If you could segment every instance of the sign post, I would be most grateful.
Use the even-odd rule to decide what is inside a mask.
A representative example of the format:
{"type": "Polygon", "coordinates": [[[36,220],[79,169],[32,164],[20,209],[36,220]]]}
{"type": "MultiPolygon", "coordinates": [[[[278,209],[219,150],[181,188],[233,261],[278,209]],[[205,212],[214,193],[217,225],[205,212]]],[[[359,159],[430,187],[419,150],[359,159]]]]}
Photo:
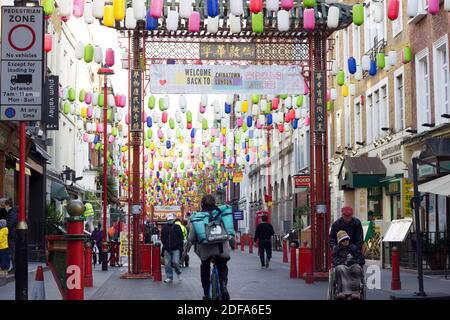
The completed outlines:
{"type": "Polygon", "coordinates": [[[43,51],[44,31],[44,16],[42,7],[25,7],[3,6],[2,11],[1,65],[0,120],[19,121],[19,157],[20,161],[19,184],[19,212],[16,233],[15,268],[15,300],[28,300],[28,253],[27,228],[25,209],[25,188],[26,128],[26,121],[32,121],[41,120],[42,98],[43,51]]]}

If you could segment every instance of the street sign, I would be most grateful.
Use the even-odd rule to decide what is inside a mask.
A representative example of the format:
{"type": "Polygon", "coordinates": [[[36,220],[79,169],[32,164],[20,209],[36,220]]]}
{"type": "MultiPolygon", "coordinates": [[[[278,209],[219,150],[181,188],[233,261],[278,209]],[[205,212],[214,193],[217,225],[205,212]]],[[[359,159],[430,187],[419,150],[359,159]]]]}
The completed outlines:
{"type": "Polygon", "coordinates": [[[242,211],[235,211],[234,213],[233,211],[233,216],[234,220],[244,220],[244,212],[242,211]]]}
{"type": "Polygon", "coordinates": [[[58,110],[59,96],[59,76],[51,75],[46,78],[47,80],[45,86],[45,101],[43,110],[42,119],[45,120],[47,130],[59,130],[59,114],[58,110]]]}
{"type": "Polygon", "coordinates": [[[25,121],[34,121],[41,120],[42,107],[43,71],[44,16],[42,7],[24,7],[2,6],[2,21],[1,30],[2,34],[1,45],[1,79],[0,120],[25,121]]]}
{"type": "Polygon", "coordinates": [[[306,175],[294,175],[294,182],[295,188],[309,188],[310,186],[310,175],[308,174],[306,175]]]}

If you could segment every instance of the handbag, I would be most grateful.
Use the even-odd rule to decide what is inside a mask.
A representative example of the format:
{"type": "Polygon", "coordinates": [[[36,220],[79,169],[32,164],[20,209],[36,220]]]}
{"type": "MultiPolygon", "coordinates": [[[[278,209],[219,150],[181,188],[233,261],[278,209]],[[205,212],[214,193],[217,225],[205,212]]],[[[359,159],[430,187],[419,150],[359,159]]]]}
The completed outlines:
{"type": "Polygon", "coordinates": [[[223,222],[224,221],[215,222],[217,221],[212,221],[205,225],[205,227],[206,239],[208,244],[222,243],[223,242],[227,240],[228,240],[228,234],[223,222]]]}

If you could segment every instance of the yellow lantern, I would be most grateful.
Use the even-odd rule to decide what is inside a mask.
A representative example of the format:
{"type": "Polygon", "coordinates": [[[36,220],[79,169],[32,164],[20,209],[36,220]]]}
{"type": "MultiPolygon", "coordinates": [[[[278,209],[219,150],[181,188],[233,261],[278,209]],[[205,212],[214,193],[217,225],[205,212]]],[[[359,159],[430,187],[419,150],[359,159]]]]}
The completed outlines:
{"type": "Polygon", "coordinates": [[[125,16],[125,0],[114,0],[113,3],[114,13],[114,17],[116,21],[120,21],[124,20],[125,16]]]}
{"type": "Polygon", "coordinates": [[[347,97],[348,95],[348,85],[344,84],[342,87],[342,93],[344,97],[347,97]]]}
{"type": "Polygon", "coordinates": [[[247,113],[248,111],[248,102],[249,101],[245,100],[241,102],[243,103],[241,105],[242,109],[242,113],[247,113]]]}
{"type": "Polygon", "coordinates": [[[225,136],[226,134],[226,128],[222,128],[221,131],[222,135],[225,136]]]}
{"type": "Polygon", "coordinates": [[[113,27],[115,24],[114,13],[114,9],[112,5],[105,5],[104,8],[104,13],[103,22],[104,26],[111,27],[113,27]]]}

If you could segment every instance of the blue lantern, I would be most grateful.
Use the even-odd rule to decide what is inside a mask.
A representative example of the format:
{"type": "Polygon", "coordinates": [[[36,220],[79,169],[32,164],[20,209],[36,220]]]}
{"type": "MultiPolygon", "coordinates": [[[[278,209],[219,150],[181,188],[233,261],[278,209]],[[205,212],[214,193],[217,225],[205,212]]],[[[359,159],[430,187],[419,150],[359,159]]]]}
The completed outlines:
{"type": "Polygon", "coordinates": [[[253,130],[249,130],[248,133],[249,138],[252,139],[254,136],[254,131],[253,130]]]}
{"type": "Polygon", "coordinates": [[[250,155],[247,154],[246,157],[246,161],[249,162],[250,160],[250,155]]]}
{"type": "Polygon", "coordinates": [[[195,138],[195,128],[192,128],[190,136],[191,138],[195,138]]]}
{"type": "Polygon", "coordinates": [[[370,64],[369,75],[374,76],[376,75],[377,71],[376,61],[375,60],[371,60],[370,64]]]}
{"type": "Polygon", "coordinates": [[[273,121],[273,119],[272,114],[267,114],[267,125],[270,125],[268,126],[272,125],[273,121]]]}
{"type": "Polygon", "coordinates": [[[93,142],[95,144],[97,144],[98,143],[100,139],[99,140],[99,136],[95,135],[93,142]]]}
{"type": "Polygon", "coordinates": [[[348,60],[348,69],[350,74],[355,74],[356,72],[357,67],[356,66],[356,61],[354,57],[349,57],[348,60]]]}
{"type": "Polygon", "coordinates": [[[152,127],[152,119],[149,115],[147,118],[147,127],[150,128],[152,127]]]}
{"type": "Polygon", "coordinates": [[[172,141],[168,140],[166,142],[166,148],[169,149],[171,148],[171,142],[172,141]]]}
{"type": "Polygon", "coordinates": [[[158,26],[158,20],[157,18],[153,18],[150,13],[152,12],[149,10],[148,10],[146,18],[146,29],[149,30],[156,30],[158,26]]]}
{"type": "Polygon", "coordinates": [[[231,105],[226,103],[225,104],[225,112],[226,114],[230,114],[231,112],[231,105]]]}
{"type": "Polygon", "coordinates": [[[293,129],[297,129],[298,127],[298,119],[294,119],[292,123],[293,129]]]}
{"type": "Polygon", "coordinates": [[[247,119],[247,125],[248,127],[252,127],[252,119],[253,121],[252,116],[248,116],[247,119]]]}
{"type": "Polygon", "coordinates": [[[156,176],[158,179],[160,175],[159,171],[156,171],[156,176]]]}
{"type": "Polygon", "coordinates": [[[218,0],[207,0],[207,8],[208,16],[212,17],[216,17],[219,13],[219,9],[218,0]]]}

